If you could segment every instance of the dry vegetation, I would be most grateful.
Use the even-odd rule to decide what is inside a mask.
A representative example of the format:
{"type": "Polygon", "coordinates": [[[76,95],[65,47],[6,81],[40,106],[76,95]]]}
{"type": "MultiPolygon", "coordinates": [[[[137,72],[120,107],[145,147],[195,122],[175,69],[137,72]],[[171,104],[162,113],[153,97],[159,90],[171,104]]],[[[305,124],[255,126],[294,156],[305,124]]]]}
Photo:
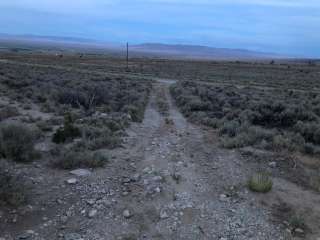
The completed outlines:
{"type": "MultiPolygon", "coordinates": [[[[255,63],[237,62],[191,61],[138,58],[131,59],[129,70],[123,58],[111,56],[78,54],[55,55],[51,54],[27,54],[11,53],[2,55],[3,60],[0,64],[0,205],[11,208],[28,203],[28,196],[32,191],[25,175],[33,171],[20,171],[21,168],[39,167],[51,172],[51,177],[66,170],[81,168],[89,169],[106,167],[114,160],[111,152],[122,147],[127,129],[133,122],[140,123],[143,119],[151,90],[153,91],[150,103],[154,109],[151,113],[164,119],[164,124],[156,134],[166,134],[167,127],[174,138],[176,116],[181,116],[180,130],[186,127],[187,141],[193,141],[189,136],[189,130],[193,132],[195,150],[205,143],[197,129],[189,126],[173,105],[172,98],[179,109],[188,120],[204,128],[204,132],[212,134],[215,142],[208,147],[215,149],[215,154],[206,156],[210,161],[223,150],[224,156],[232,152],[240,153],[236,159],[237,164],[244,159],[246,167],[250,169],[248,182],[237,183],[255,192],[272,194],[276,186],[273,182],[274,177],[280,177],[296,184],[304,189],[320,191],[320,178],[318,172],[320,168],[320,69],[317,64],[305,62],[284,62],[280,63],[260,62],[255,63]],[[178,80],[170,87],[171,99],[167,84],[155,83],[151,80],[178,80]],[[225,149],[237,149],[240,151],[230,151],[225,149]]],[[[277,214],[284,212],[279,218],[287,222],[287,228],[295,235],[295,229],[303,229],[303,237],[308,229],[306,221],[294,209],[286,210],[285,205],[276,210],[277,214]]],[[[138,158],[125,149],[124,155],[128,153],[124,161],[129,166],[117,166],[117,175],[121,179],[122,169],[133,167],[130,158],[138,158]]],[[[172,177],[177,184],[185,180],[185,176],[174,173],[172,177]]],[[[147,133],[158,124],[156,119],[150,118],[147,133]]],[[[217,168],[198,165],[200,173],[201,167],[206,168],[205,174],[210,174],[217,168]]],[[[159,137],[154,135],[150,144],[156,149],[162,147],[155,142],[159,137]]],[[[125,181],[121,190],[127,196],[131,190],[126,189],[128,181],[125,176],[125,181]]],[[[232,190],[225,198],[236,197],[238,190],[232,186],[232,190]]],[[[138,151],[144,153],[150,146],[141,145],[138,151]]],[[[192,165],[197,164],[197,156],[191,153],[192,165]]],[[[149,137],[141,134],[142,143],[146,144],[149,137]]],[[[180,132],[177,139],[185,141],[180,132]]],[[[186,170],[190,170],[191,166],[186,164],[186,170]]],[[[229,167],[227,162],[222,170],[229,167]]],[[[164,159],[161,154],[160,163],[164,159]]],[[[228,184],[222,179],[222,184],[228,184]]]]}
{"type": "Polygon", "coordinates": [[[313,92],[307,92],[282,89],[260,89],[249,87],[244,88],[221,86],[210,86],[199,84],[192,82],[181,82],[172,87],[172,93],[175,97],[177,103],[181,108],[182,112],[193,121],[201,123],[219,129],[219,132],[222,137],[222,145],[228,148],[235,148],[249,146],[253,145],[259,148],[277,150],[286,149],[290,151],[298,151],[309,154],[319,155],[320,135],[319,129],[320,125],[320,94],[313,92]]]}
{"type": "MultiPolygon", "coordinates": [[[[11,64],[12,63],[0,63],[0,88],[1,94],[0,121],[0,157],[8,161],[27,162],[37,159],[47,162],[50,166],[66,169],[73,169],[81,167],[95,168],[104,166],[108,161],[108,153],[100,153],[98,149],[110,149],[121,146],[122,138],[125,134],[125,129],[133,122],[139,122],[143,119],[144,111],[148,98],[151,85],[150,81],[140,80],[96,74],[85,74],[70,70],[59,70],[54,68],[11,64]],[[40,151],[35,151],[35,145],[43,142],[48,145],[49,152],[42,156],[40,151]]],[[[23,184],[17,181],[18,176],[13,172],[2,173],[0,192],[8,192],[1,200],[8,203],[18,203],[24,201],[16,200],[19,190],[23,184]]]]}

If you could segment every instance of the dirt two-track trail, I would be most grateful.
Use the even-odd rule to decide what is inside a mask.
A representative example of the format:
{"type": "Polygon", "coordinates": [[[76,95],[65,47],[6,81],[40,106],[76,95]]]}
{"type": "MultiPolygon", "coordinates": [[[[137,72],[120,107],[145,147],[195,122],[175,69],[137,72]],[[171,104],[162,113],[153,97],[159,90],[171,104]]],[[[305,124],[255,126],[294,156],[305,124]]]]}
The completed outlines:
{"type": "Polygon", "coordinates": [[[4,234],[20,233],[26,231],[18,239],[109,240],[144,240],[194,240],[198,239],[227,240],[273,240],[288,239],[281,224],[274,219],[270,209],[261,203],[261,197],[248,191],[246,184],[250,168],[236,151],[225,150],[219,147],[216,134],[212,130],[191,124],[178,110],[170,94],[169,88],[172,81],[154,81],[143,122],[133,124],[128,130],[123,147],[112,151],[112,159],[106,167],[93,171],[91,175],[86,177],[79,177],[77,184],[65,184],[66,180],[71,177],[68,172],[61,173],[56,170],[47,170],[41,167],[36,169],[34,174],[46,179],[46,187],[40,190],[38,202],[42,202],[43,208],[35,215],[18,219],[19,224],[10,229],[4,229],[4,234]],[[166,115],[160,113],[156,103],[161,91],[163,100],[167,102],[169,109],[166,115]]]}
{"type": "Polygon", "coordinates": [[[271,222],[270,212],[258,205],[256,201],[243,184],[246,178],[246,171],[241,162],[236,155],[219,149],[215,142],[210,135],[210,131],[206,131],[189,123],[179,111],[175,105],[169,93],[170,82],[164,80],[154,84],[149,103],[146,110],[143,123],[131,127],[129,131],[125,150],[119,151],[120,158],[127,162],[128,166],[123,168],[120,192],[114,196],[113,202],[116,202],[113,208],[108,210],[106,214],[98,214],[87,227],[87,231],[83,235],[83,239],[211,239],[285,239],[279,226],[271,222]],[[165,94],[164,98],[169,104],[168,116],[164,116],[158,112],[156,92],[162,89],[165,94]]]}

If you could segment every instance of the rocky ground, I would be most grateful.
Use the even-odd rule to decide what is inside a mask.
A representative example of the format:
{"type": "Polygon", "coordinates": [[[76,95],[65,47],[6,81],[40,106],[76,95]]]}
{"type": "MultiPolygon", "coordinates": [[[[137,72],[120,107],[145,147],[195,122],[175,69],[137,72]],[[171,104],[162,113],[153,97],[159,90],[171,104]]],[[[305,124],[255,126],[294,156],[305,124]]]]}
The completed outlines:
{"type": "MultiPolygon", "coordinates": [[[[257,166],[249,162],[236,151],[224,150],[219,147],[216,134],[213,130],[205,129],[187,122],[174,104],[169,93],[170,80],[156,83],[148,105],[143,123],[131,125],[123,147],[112,151],[112,160],[105,168],[96,170],[83,170],[72,172],[50,169],[41,163],[35,162],[32,167],[28,165],[20,167],[19,171],[33,177],[29,179],[33,186],[30,204],[16,210],[6,209],[0,212],[0,240],[27,239],[103,240],[138,239],[174,239],[261,240],[299,239],[301,238],[318,239],[315,231],[309,233],[301,229],[289,229],[283,216],[275,213],[280,213],[280,207],[287,196],[291,205],[302,207],[294,200],[302,197],[311,207],[313,214],[319,213],[320,199],[318,194],[303,190],[283,179],[275,179],[274,189],[266,195],[250,193],[246,186],[247,179],[257,166]],[[170,108],[167,116],[159,113],[156,102],[156,92],[163,88],[170,108]]],[[[270,168],[277,167],[271,164],[270,168]]]]}

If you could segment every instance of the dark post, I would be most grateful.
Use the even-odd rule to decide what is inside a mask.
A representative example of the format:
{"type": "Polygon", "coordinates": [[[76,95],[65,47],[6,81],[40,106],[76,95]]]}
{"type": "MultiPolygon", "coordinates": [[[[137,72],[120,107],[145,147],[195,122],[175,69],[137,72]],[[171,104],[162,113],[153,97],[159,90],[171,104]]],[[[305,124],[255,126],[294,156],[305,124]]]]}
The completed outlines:
{"type": "Polygon", "coordinates": [[[129,45],[127,41],[127,45],[125,46],[127,46],[126,59],[127,67],[127,71],[129,68],[129,45]]]}

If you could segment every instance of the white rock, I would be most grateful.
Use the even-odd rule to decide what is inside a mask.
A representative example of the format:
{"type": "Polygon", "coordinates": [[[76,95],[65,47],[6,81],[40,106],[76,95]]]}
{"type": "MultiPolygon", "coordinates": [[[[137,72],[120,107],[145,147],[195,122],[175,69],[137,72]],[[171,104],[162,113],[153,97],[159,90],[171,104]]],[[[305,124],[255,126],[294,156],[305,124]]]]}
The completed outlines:
{"type": "Polygon", "coordinates": [[[68,184],[75,184],[79,181],[75,178],[71,178],[66,181],[68,184]]]}
{"type": "Polygon", "coordinates": [[[222,201],[227,201],[228,200],[228,196],[224,194],[221,194],[219,198],[221,202],[222,201]]]}
{"type": "Polygon", "coordinates": [[[96,209],[93,209],[89,211],[88,216],[90,218],[91,218],[95,217],[97,213],[98,213],[96,209]]]}
{"type": "Polygon", "coordinates": [[[95,204],[96,200],[94,199],[89,199],[85,202],[87,202],[87,204],[91,206],[95,204]]]}
{"type": "Polygon", "coordinates": [[[138,174],[133,175],[132,179],[131,177],[132,181],[137,182],[140,180],[140,174],[136,173],[138,174]]]}
{"type": "Polygon", "coordinates": [[[275,168],[277,167],[277,163],[273,161],[274,162],[270,162],[268,165],[270,166],[268,167],[275,168]]]}
{"type": "Polygon", "coordinates": [[[296,228],[294,231],[297,233],[303,234],[304,232],[304,230],[300,228],[296,228]]]}
{"type": "Polygon", "coordinates": [[[91,175],[91,171],[90,171],[86,169],[75,169],[77,170],[70,171],[70,173],[77,176],[78,177],[85,177],[91,175]]]}
{"type": "Polygon", "coordinates": [[[126,218],[130,218],[132,215],[128,209],[127,209],[123,211],[123,216],[126,218]]]}
{"type": "Polygon", "coordinates": [[[166,211],[161,211],[160,214],[160,219],[165,219],[169,217],[169,216],[166,211]]]}

